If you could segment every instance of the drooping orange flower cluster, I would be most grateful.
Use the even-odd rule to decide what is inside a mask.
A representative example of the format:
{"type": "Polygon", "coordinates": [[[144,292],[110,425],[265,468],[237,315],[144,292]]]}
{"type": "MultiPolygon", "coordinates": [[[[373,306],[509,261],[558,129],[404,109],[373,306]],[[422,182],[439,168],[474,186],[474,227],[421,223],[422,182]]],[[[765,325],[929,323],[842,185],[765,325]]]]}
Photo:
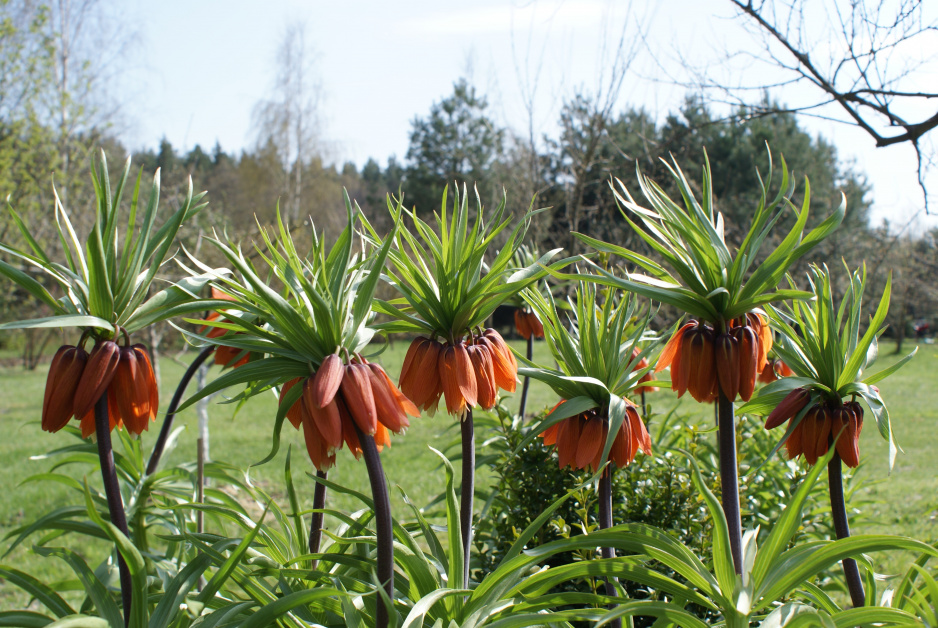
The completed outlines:
{"type": "MultiPolygon", "coordinates": [[[[647,392],[655,392],[659,390],[659,388],[655,386],[640,386],[644,383],[654,381],[651,372],[649,371],[639,379],[640,390],[643,390],[647,392]]],[[[647,357],[642,357],[633,369],[633,372],[647,368],[649,364],[647,357]]],[[[632,359],[637,358],[641,353],[641,347],[634,347],[632,353],[632,359]]]]}
{"type": "Polygon", "coordinates": [[[533,337],[539,339],[544,339],[544,329],[542,324],[538,317],[532,312],[519,308],[515,310],[514,315],[516,330],[521,337],[527,340],[533,337]]]}
{"type": "Polygon", "coordinates": [[[769,359],[757,378],[760,383],[768,384],[783,377],[789,377],[795,374],[781,359],[769,359]]]}
{"type": "Polygon", "coordinates": [[[449,414],[463,416],[467,409],[478,406],[484,409],[491,409],[496,404],[498,388],[511,392],[516,389],[517,367],[516,359],[500,334],[493,329],[487,329],[478,335],[471,335],[452,344],[444,344],[434,339],[419,337],[414,339],[405,357],[399,382],[401,391],[419,408],[435,413],[441,397],[445,397],[446,407],[449,414]]]}
{"type": "MultiPolygon", "coordinates": [[[[225,346],[217,346],[215,350],[214,359],[214,363],[225,368],[237,368],[248,363],[250,354],[247,352],[237,348],[225,346]]],[[[217,337],[210,334],[209,337],[217,337]]],[[[237,334],[243,333],[241,332],[234,332],[237,334]]]]}
{"type": "MultiPolygon", "coordinates": [[[[602,415],[598,409],[592,409],[583,413],[564,419],[548,428],[540,435],[545,446],[555,445],[557,449],[560,469],[570,465],[577,470],[589,467],[592,472],[597,471],[600,464],[602,452],[609,431],[608,418],[602,415]]],[[[627,406],[625,418],[614,440],[609,453],[609,458],[619,469],[631,463],[640,448],[646,455],[651,454],[651,441],[650,436],[634,405],[628,399],[624,399],[627,406]]],[[[562,400],[554,409],[562,405],[562,400]]]]}
{"type": "MultiPolygon", "coordinates": [[[[214,363],[225,368],[237,368],[246,364],[249,360],[250,354],[238,348],[218,345],[215,350],[214,357],[214,363]]],[[[214,339],[224,336],[229,330],[216,327],[202,326],[199,333],[206,333],[207,338],[214,339]]],[[[211,291],[211,298],[230,301],[234,300],[231,296],[212,286],[211,291]]],[[[206,323],[225,319],[217,312],[211,312],[205,318],[206,323]]],[[[244,332],[233,332],[238,336],[244,332]]]]}
{"type": "MultiPolygon", "coordinates": [[[[830,443],[836,438],[836,449],[844,463],[848,466],[854,468],[859,464],[858,440],[862,429],[863,419],[863,408],[858,402],[836,403],[821,401],[813,405],[806,413],[787,439],[786,444],[789,460],[803,454],[806,461],[812,465],[829,451],[830,443]]],[[[787,421],[793,420],[811,401],[811,394],[801,387],[790,392],[767,418],[765,428],[773,429],[787,421]]]]}
{"type": "Polygon", "coordinates": [[[41,423],[44,431],[55,432],[63,428],[73,416],[80,420],[82,436],[86,438],[95,432],[94,406],[103,394],[107,394],[110,428],[117,426],[126,427],[132,434],[140,434],[156,416],[158,409],[158,389],[149,356],[143,345],[121,346],[110,340],[97,342],[89,355],[82,347],[65,345],[59,348],[53,358],[48,375],[44,397],[41,423]]]}
{"type": "Polygon", "coordinates": [[[365,434],[373,436],[379,451],[390,444],[389,431],[398,433],[410,426],[408,416],[419,417],[418,409],[395,385],[381,366],[358,357],[346,365],[336,353],[325,358],[316,373],[309,377],[292,379],[283,385],[280,395],[280,402],[295,385],[303,385],[302,395],[285,414],[297,430],[303,428],[305,442],[310,459],[318,470],[325,471],[334,465],[336,451],[346,444],[357,459],[363,452],[354,425],[365,434]]]}
{"type": "Polygon", "coordinates": [[[711,402],[717,399],[721,391],[729,400],[735,400],[737,395],[746,402],[751,398],[758,374],[764,369],[767,362],[767,354],[772,345],[772,336],[766,319],[760,314],[751,312],[730,322],[725,333],[717,333],[711,326],[693,319],[681,327],[667,343],[655,368],[655,373],[671,366],[672,389],[678,392],[678,398],[688,391],[697,402],[711,402]]]}

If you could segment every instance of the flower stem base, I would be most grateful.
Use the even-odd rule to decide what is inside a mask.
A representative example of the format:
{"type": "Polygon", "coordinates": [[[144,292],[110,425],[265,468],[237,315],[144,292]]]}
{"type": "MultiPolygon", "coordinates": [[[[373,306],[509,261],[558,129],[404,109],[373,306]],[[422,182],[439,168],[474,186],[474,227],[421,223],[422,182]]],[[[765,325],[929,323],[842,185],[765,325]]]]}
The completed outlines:
{"type": "MultiPolygon", "coordinates": [[[[129,532],[114,461],[110,429],[107,394],[105,391],[96,403],[94,408],[96,435],[101,470],[105,493],[111,522],[128,538],[129,532]]],[[[121,596],[125,625],[129,624],[132,600],[132,584],[130,572],[124,559],[118,551],[118,562],[121,590],[121,596]]]]}
{"type": "MultiPolygon", "coordinates": [[[[611,528],[613,524],[612,509],[612,463],[606,465],[606,467],[599,479],[598,495],[599,507],[599,528],[602,530],[611,528]]],[[[615,586],[616,578],[607,576],[604,583],[606,595],[612,597],[617,597],[615,586]]],[[[615,557],[615,550],[611,547],[600,547],[602,559],[610,559],[615,557]]],[[[616,619],[609,623],[612,628],[622,628],[622,619],[616,619]]],[[[616,605],[610,605],[609,609],[613,609],[616,605]]]]}
{"type": "Polygon", "coordinates": [[[718,401],[718,429],[721,487],[723,509],[729,529],[730,545],[735,571],[738,575],[742,573],[741,522],[739,499],[737,456],[734,409],[732,401],[721,392],[718,401]]]}
{"type": "MultiPolygon", "coordinates": [[[[393,601],[394,593],[394,569],[392,521],[388,488],[379,454],[373,436],[365,435],[353,422],[361,447],[369,478],[374,503],[377,550],[377,572],[378,580],[383,586],[388,599],[393,601]]],[[[383,597],[378,595],[375,628],[386,628],[389,624],[389,610],[383,597]]]]}
{"type": "MultiPolygon", "coordinates": [[[[850,533],[846,510],[843,490],[842,463],[839,453],[835,453],[828,465],[829,490],[832,515],[836,535],[838,539],[850,538],[850,533]]],[[[853,606],[859,609],[865,605],[865,593],[856,561],[848,557],[841,562],[853,606]]]]}
{"type": "MultiPolygon", "coordinates": [[[[324,514],[320,511],[325,507],[326,488],[325,484],[317,483],[314,492],[313,510],[317,512],[313,512],[309,536],[309,551],[313,554],[319,553],[321,544],[322,529],[324,514]]],[[[327,471],[317,470],[317,478],[323,479],[327,479],[327,471]]]]}
{"type": "Polygon", "coordinates": [[[460,524],[464,555],[464,569],[463,580],[464,586],[468,586],[469,578],[469,564],[472,535],[473,502],[474,496],[475,446],[474,426],[472,409],[470,407],[461,423],[462,459],[462,482],[460,490],[460,524]]]}

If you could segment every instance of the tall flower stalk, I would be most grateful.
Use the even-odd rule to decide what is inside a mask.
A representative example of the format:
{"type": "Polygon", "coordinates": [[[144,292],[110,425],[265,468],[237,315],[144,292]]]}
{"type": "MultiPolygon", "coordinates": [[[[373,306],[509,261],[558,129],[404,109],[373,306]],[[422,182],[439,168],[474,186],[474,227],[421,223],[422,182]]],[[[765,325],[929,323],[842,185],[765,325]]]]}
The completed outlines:
{"type": "MultiPolygon", "coordinates": [[[[628,396],[635,395],[651,370],[647,358],[655,342],[644,342],[647,313],[643,314],[631,298],[619,299],[614,290],[605,290],[602,297],[594,284],[581,282],[577,287],[576,302],[570,304],[571,314],[560,314],[551,294],[526,291],[523,296],[544,323],[545,337],[557,367],[521,368],[518,373],[545,382],[562,400],[532,433],[540,433],[545,445],[554,445],[557,449],[559,466],[602,471],[599,481],[599,512],[600,530],[613,526],[612,481],[613,468],[622,468],[632,462],[639,450],[651,454],[651,439],[635,405],[628,396]],[[610,466],[602,467],[608,459],[610,466]]],[[[613,548],[602,547],[602,558],[615,558],[613,548]]],[[[607,580],[607,595],[615,596],[614,584],[607,580]]]]}
{"type": "Polygon", "coordinates": [[[184,373],[171,399],[159,433],[147,465],[146,473],[150,475],[156,472],[167,442],[171,433],[174,420],[179,405],[182,401],[186,388],[198,370],[214,353],[214,347],[210,346],[202,349],[184,373]]]}
{"type": "MultiPolygon", "coordinates": [[[[55,261],[12,207],[8,207],[28,250],[22,250],[0,243],[0,250],[23,266],[0,260],[0,272],[53,311],[50,317],[5,323],[0,329],[47,328],[76,328],[81,334],[76,346],[66,345],[58,349],[50,366],[43,403],[42,428],[53,433],[63,428],[73,417],[80,422],[83,437],[96,436],[110,520],[125,535],[130,535],[115,471],[110,433],[117,426],[139,436],[155,418],[159,407],[158,391],[148,352],[143,345],[131,343],[131,335],[153,323],[180,314],[206,309],[195,297],[208,278],[195,276],[147,297],[160,268],[169,253],[180,226],[202,208],[201,195],[192,195],[191,179],[183,204],[161,224],[157,224],[160,181],[159,170],[154,176],[146,202],[141,204],[142,170],[133,186],[128,214],[123,214],[121,204],[132,167],[129,158],[113,189],[103,150],[99,159],[92,161],[91,175],[96,196],[95,215],[91,230],[83,240],[76,232],[66,210],[55,193],[54,216],[63,260],[55,261]],[[46,284],[33,277],[36,270],[46,278],[46,284]],[[87,343],[93,344],[89,353],[84,349],[87,343]]],[[[124,616],[128,620],[132,605],[146,602],[131,600],[130,575],[122,557],[118,554],[124,616]]]]}
{"type": "MultiPolygon", "coordinates": [[[[211,330],[203,336],[191,334],[195,340],[212,344],[239,361],[248,356],[248,362],[220,376],[183,404],[182,409],[199,399],[234,385],[247,385],[234,399],[243,400],[273,389],[279,392],[278,410],[273,425],[273,448],[263,463],[277,455],[284,420],[303,432],[307,453],[321,479],[336,462],[336,452],[346,445],[356,458],[364,456],[372,486],[376,512],[377,572],[387,598],[393,601],[393,543],[390,526],[390,502],[378,451],[390,445],[389,432],[399,433],[409,425],[408,416],[418,416],[418,409],[398,390],[380,365],[370,362],[364,354],[376,331],[371,325],[373,296],[394,237],[366,256],[355,251],[355,212],[346,196],[347,225],[330,249],[313,227],[310,251],[304,256],[298,252],[292,236],[278,216],[278,232],[273,236],[264,228],[259,229],[263,246],[257,245],[250,260],[236,244],[210,238],[236,271],[236,275],[216,272],[193,259],[194,263],[213,278],[213,286],[224,294],[221,315],[199,322],[211,330]],[[264,276],[283,285],[278,292],[264,276]]],[[[387,626],[389,610],[384,599],[377,600],[378,627],[387,626]]],[[[311,541],[320,538],[322,517],[314,514],[310,534],[311,541]]],[[[317,482],[316,503],[320,510],[325,502],[324,484],[317,482]]]]}
{"type": "MultiPolygon", "coordinates": [[[[511,350],[496,330],[481,327],[498,306],[545,274],[539,264],[547,263],[560,249],[548,253],[524,268],[514,268],[511,262],[529,223],[530,213],[510,231],[504,246],[494,257],[487,256],[491,242],[510,226],[511,217],[506,215],[504,199],[487,220],[480,201],[471,210],[466,189],[453,195],[452,210],[448,206],[448,192],[444,192],[439,213],[434,214],[435,227],[421,219],[416,212],[389,206],[397,222],[406,215],[408,223],[383,242],[394,244],[388,256],[388,280],[401,296],[391,301],[377,301],[375,309],[393,320],[378,327],[387,332],[417,334],[406,355],[399,380],[402,392],[419,408],[433,414],[443,398],[447,413],[461,420],[462,458],[461,521],[464,556],[464,582],[468,580],[469,556],[472,540],[475,456],[473,409],[490,409],[496,404],[499,389],[513,392],[516,387],[517,362],[511,350]]],[[[366,229],[376,247],[383,241],[368,223],[366,229]]]]}
{"type": "Polygon", "coordinates": [[[806,182],[803,205],[799,208],[790,201],[794,188],[782,161],[783,178],[777,195],[771,196],[772,169],[771,160],[767,179],[760,179],[760,199],[753,211],[751,224],[735,253],[725,239],[724,216],[715,209],[709,161],[705,160],[700,201],[676,163],[670,171],[682,198],[680,204],[670,199],[658,184],[638,172],[639,185],[650,207],[639,205],[620,180],[614,192],[626,219],[664,265],[645,255],[577,233],[577,237],[600,251],[616,254],[641,270],[621,277],[591,262],[595,282],[627,290],[673,306],[691,317],[672,337],[664,349],[655,368],[656,372],[670,367],[672,387],[681,397],[687,391],[699,402],[717,402],[718,410],[722,502],[729,527],[735,570],[742,573],[742,542],[738,487],[734,400],[751,398],[757,375],[765,365],[772,338],[762,306],[777,301],[811,298],[811,293],[778,287],[790,266],[839,226],[844,217],[845,201],[814,229],[804,234],[809,214],[810,189],[806,182]],[[764,256],[759,251],[786,212],[794,217],[794,224],[772,252],[764,256]]]}
{"type": "MultiPolygon", "coordinates": [[[[793,373],[766,386],[741,410],[766,415],[765,429],[774,429],[787,421],[788,427],[776,450],[785,444],[789,458],[803,457],[811,466],[824,457],[833,445],[835,451],[828,464],[830,502],[836,535],[846,539],[850,534],[842,483],[842,464],[855,468],[859,463],[859,436],[863,425],[864,409],[857,399],[864,400],[875,418],[879,432],[889,444],[889,465],[893,465],[897,449],[888,411],[875,384],[899,369],[913,357],[915,351],[887,368],[868,375],[863,374],[877,357],[878,336],[883,333],[890,295],[889,280],[867,330],[862,335],[863,296],[866,285],[865,268],[851,273],[849,287],[839,306],[834,303],[829,272],[826,268],[812,267],[808,276],[813,300],[796,302],[783,310],[769,310],[779,334],[776,352],[793,373]]],[[[864,606],[865,594],[856,562],[848,557],[841,563],[854,607],[864,606]]]]}

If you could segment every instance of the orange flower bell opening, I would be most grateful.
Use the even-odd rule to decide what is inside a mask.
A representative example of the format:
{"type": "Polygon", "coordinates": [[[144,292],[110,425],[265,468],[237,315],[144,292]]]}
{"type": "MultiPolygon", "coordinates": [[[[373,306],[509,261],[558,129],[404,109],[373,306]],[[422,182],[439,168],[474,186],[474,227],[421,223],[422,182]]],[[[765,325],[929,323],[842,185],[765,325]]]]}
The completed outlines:
{"type": "Polygon", "coordinates": [[[501,335],[493,329],[485,329],[481,335],[473,335],[445,345],[434,339],[419,336],[413,340],[406,354],[399,381],[400,390],[416,407],[434,413],[442,397],[445,401],[447,413],[463,417],[469,408],[479,407],[490,410],[497,402],[498,388],[511,392],[515,391],[517,380],[517,362],[501,335]]]}
{"type": "Polygon", "coordinates": [[[757,376],[766,366],[768,352],[772,345],[772,337],[768,322],[761,314],[749,313],[729,322],[725,333],[718,333],[708,324],[693,319],[676,331],[663,350],[655,368],[656,373],[670,367],[672,388],[681,397],[687,391],[698,402],[715,402],[721,391],[730,401],[738,397],[748,402],[753,393],[757,376]]]}
{"type": "Polygon", "coordinates": [[[286,411],[286,417],[296,429],[303,429],[305,444],[311,461],[318,470],[325,471],[335,465],[335,453],[345,444],[357,459],[362,451],[354,425],[364,433],[373,436],[379,451],[390,444],[389,432],[400,433],[410,426],[408,416],[419,417],[418,408],[399,391],[381,366],[357,357],[350,364],[344,364],[337,354],[332,354],[323,361],[316,373],[309,377],[289,380],[281,387],[279,404],[283,404],[287,394],[294,386],[301,385],[303,389],[299,399],[286,411]]]}
{"type": "MultiPolygon", "coordinates": [[[[608,418],[600,413],[598,409],[592,409],[583,413],[564,419],[548,428],[540,435],[545,446],[555,445],[558,453],[558,461],[560,468],[570,466],[576,469],[589,468],[593,473],[599,469],[602,452],[608,433],[608,418]]],[[[625,399],[627,405],[626,416],[614,440],[609,453],[609,458],[619,468],[623,468],[632,462],[640,449],[646,455],[651,454],[651,441],[650,436],[635,407],[631,402],[625,399]]],[[[562,400],[554,409],[562,405],[562,400]]]]}

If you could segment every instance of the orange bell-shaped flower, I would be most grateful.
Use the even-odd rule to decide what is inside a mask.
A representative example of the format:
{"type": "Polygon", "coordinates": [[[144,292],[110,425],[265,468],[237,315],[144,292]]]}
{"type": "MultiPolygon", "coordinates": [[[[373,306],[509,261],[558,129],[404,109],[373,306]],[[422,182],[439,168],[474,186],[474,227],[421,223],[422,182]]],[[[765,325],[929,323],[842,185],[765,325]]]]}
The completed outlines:
{"type": "Polygon", "coordinates": [[[92,412],[96,403],[107,390],[115,375],[120,358],[120,347],[113,341],[107,340],[97,342],[90,354],[75,393],[74,406],[75,416],[82,418],[92,412]]]}
{"type": "Polygon", "coordinates": [[[53,358],[49,370],[44,395],[41,420],[42,429],[51,432],[57,432],[65,426],[74,414],[74,397],[88,359],[88,355],[84,348],[66,345],[59,348],[53,358]]]}

